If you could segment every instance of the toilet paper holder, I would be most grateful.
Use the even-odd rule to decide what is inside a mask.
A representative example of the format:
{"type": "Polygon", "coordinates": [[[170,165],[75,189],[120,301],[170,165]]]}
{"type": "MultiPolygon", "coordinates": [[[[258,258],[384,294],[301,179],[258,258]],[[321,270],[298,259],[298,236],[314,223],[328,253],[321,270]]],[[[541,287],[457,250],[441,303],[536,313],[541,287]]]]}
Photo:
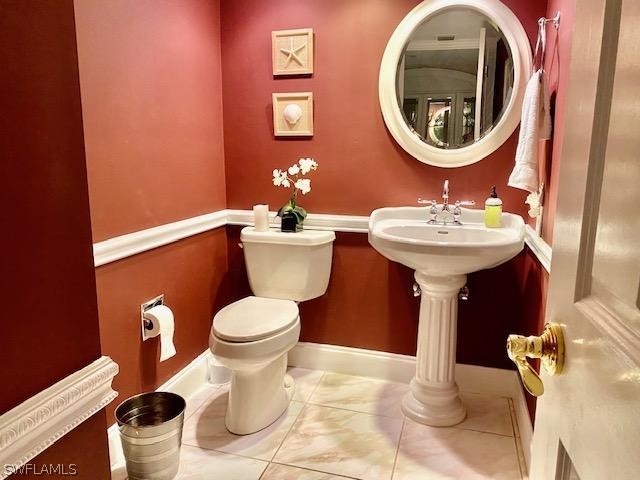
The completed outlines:
{"type": "Polygon", "coordinates": [[[150,338],[155,338],[147,334],[154,328],[152,321],[144,317],[145,312],[159,305],[164,305],[164,294],[162,294],[146,302],[142,303],[140,307],[141,317],[142,336],[143,342],[150,338]]]}

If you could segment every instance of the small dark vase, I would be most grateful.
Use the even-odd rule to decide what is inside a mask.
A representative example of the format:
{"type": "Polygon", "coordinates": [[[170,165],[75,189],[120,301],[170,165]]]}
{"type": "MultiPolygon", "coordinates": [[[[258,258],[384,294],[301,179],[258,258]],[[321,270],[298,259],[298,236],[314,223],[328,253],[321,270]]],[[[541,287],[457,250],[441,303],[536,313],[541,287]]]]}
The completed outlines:
{"type": "Polygon", "coordinates": [[[298,224],[296,215],[290,212],[282,214],[281,227],[281,231],[284,232],[294,233],[302,230],[302,225],[298,224]]]}

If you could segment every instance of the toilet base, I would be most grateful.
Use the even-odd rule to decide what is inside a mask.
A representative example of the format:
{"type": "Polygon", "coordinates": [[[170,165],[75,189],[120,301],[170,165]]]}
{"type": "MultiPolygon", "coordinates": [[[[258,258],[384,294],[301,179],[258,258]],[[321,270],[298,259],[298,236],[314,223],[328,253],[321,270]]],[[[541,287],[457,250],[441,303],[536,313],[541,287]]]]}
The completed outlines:
{"type": "Polygon", "coordinates": [[[254,433],[267,427],[273,423],[286,411],[293,396],[295,383],[292,378],[286,374],[287,364],[287,354],[285,353],[272,362],[264,366],[259,366],[254,369],[238,371],[233,371],[232,376],[225,422],[226,427],[232,434],[243,435],[254,433]]]}

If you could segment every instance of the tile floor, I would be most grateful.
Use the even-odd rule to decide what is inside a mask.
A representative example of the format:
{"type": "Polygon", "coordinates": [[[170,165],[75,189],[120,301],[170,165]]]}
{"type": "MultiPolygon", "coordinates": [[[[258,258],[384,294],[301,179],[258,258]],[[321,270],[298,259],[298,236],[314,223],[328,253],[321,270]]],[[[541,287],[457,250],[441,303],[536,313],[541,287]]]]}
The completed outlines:
{"type": "Polygon", "coordinates": [[[221,480],[315,480],[364,479],[368,480],[495,479],[509,480],[526,478],[513,407],[510,399],[465,392],[461,395],[468,409],[468,418],[456,427],[436,428],[421,425],[403,417],[400,408],[401,399],[408,389],[408,385],[326,372],[292,368],[289,372],[296,380],[295,396],[288,411],[270,427],[249,436],[232,436],[223,425],[228,391],[226,387],[205,386],[188,401],[181,458],[180,480],[212,479],[221,480]]]}

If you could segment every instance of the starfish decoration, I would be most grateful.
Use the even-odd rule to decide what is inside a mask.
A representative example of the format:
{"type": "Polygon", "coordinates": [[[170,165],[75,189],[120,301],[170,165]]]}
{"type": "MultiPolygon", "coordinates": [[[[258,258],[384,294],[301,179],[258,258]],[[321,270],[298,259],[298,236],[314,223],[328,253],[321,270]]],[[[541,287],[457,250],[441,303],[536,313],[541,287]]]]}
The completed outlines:
{"type": "Polygon", "coordinates": [[[300,66],[304,66],[304,64],[300,57],[296,54],[301,50],[306,47],[306,44],[302,44],[297,47],[294,47],[294,39],[289,37],[290,44],[288,49],[284,48],[280,48],[280,52],[281,52],[288,56],[285,65],[287,68],[293,58],[300,66]]]}

